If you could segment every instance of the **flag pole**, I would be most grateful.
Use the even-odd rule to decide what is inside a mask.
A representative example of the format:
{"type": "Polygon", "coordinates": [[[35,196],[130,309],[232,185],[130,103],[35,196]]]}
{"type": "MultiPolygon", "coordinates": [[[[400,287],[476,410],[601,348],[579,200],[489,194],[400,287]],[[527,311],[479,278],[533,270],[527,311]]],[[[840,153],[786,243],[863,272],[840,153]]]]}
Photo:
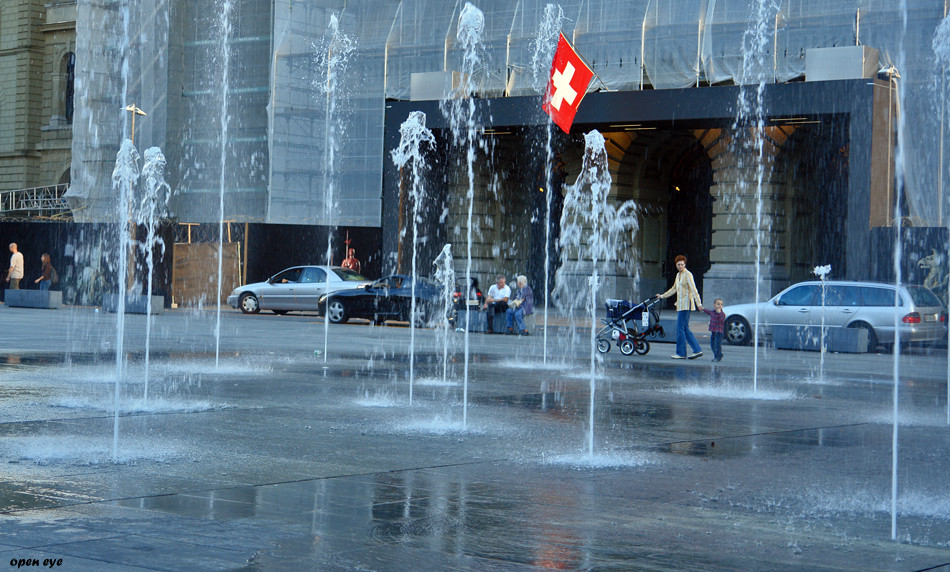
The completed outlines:
{"type": "Polygon", "coordinates": [[[611,90],[598,74],[594,70],[593,66],[578,52],[571,41],[561,32],[561,34],[569,45],[578,58],[582,60],[583,62],[591,72],[593,76],[598,80],[603,87],[605,91],[609,92],[617,90],[611,90]]]}

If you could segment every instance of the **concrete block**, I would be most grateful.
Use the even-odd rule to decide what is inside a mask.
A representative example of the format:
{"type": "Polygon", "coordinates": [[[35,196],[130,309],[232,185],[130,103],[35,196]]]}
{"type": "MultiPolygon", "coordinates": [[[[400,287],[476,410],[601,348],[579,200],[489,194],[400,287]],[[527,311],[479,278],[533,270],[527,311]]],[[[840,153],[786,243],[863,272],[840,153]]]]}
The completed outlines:
{"type": "MultiPolygon", "coordinates": [[[[146,314],[148,309],[148,296],[144,295],[130,295],[126,295],[124,312],[128,314],[146,314]]],[[[108,312],[118,312],[119,294],[103,294],[102,309],[108,312]]],[[[153,315],[161,313],[164,309],[164,298],[161,296],[152,296],[151,312],[153,315]]]]}
{"type": "Polygon", "coordinates": [[[5,304],[9,307],[19,307],[53,309],[59,309],[62,305],[62,291],[40,290],[7,289],[5,292],[5,304]]]}
{"type": "MultiPolygon", "coordinates": [[[[776,349],[785,349],[811,351],[821,351],[821,326],[773,326],[772,331],[773,344],[776,349]]],[[[825,327],[825,346],[827,351],[841,353],[864,353],[868,351],[868,333],[865,329],[857,328],[825,327]]]]}
{"type": "Polygon", "coordinates": [[[465,329],[470,332],[484,332],[487,326],[485,314],[476,310],[459,311],[457,318],[456,328],[465,329]]]}

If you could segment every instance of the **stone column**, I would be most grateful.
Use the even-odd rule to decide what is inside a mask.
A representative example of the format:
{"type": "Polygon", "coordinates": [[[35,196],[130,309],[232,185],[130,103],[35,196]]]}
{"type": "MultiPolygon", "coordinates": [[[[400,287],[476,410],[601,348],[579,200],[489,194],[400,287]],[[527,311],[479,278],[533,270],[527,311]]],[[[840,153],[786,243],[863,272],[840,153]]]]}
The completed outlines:
{"type": "Polygon", "coordinates": [[[710,256],[711,268],[704,276],[703,302],[710,305],[715,298],[723,298],[727,305],[755,301],[755,288],[757,276],[759,281],[759,302],[768,299],[787,285],[788,277],[784,262],[785,226],[784,173],[775,171],[776,158],[781,150],[770,136],[767,128],[765,137],[760,186],[757,153],[754,147],[754,132],[744,129],[737,134],[744,139],[738,142],[734,133],[725,132],[716,140],[707,145],[714,170],[714,182],[710,191],[714,197],[712,226],[713,234],[710,256]],[[756,263],[757,233],[760,247],[758,267],[756,263]],[[761,218],[757,215],[761,198],[761,218]]]}

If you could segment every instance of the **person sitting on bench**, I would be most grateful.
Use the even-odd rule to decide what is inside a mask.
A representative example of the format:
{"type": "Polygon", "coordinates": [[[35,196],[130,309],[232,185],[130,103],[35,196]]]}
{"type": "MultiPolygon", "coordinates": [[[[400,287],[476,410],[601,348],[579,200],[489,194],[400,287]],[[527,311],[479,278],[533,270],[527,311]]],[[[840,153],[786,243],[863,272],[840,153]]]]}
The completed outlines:
{"type": "Polygon", "coordinates": [[[511,293],[510,289],[505,283],[505,276],[499,275],[496,279],[496,283],[490,287],[483,309],[487,310],[487,334],[494,334],[493,325],[495,314],[504,314],[508,307],[508,303],[511,293]]]}

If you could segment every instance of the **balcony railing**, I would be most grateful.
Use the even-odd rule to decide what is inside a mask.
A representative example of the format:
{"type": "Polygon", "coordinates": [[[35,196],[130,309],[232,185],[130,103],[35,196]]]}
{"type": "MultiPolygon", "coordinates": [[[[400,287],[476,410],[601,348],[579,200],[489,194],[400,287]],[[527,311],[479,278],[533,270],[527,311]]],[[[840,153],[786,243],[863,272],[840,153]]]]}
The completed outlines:
{"type": "Polygon", "coordinates": [[[59,218],[67,216],[70,210],[63,196],[69,187],[68,183],[48,186],[6,191],[0,191],[0,217],[41,218],[59,218]]]}

